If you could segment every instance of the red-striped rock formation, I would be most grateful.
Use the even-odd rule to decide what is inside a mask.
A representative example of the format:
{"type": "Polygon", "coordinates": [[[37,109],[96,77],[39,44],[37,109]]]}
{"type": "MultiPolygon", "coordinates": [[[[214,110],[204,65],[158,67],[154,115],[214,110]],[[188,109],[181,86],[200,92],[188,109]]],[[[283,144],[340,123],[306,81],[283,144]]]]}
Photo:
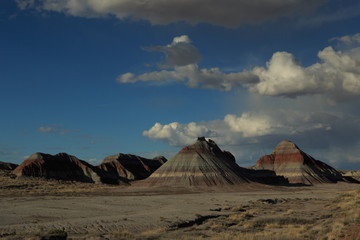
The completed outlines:
{"type": "Polygon", "coordinates": [[[286,140],[281,142],[280,142],[273,152],[269,155],[265,155],[258,160],[254,169],[261,170],[269,170],[274,171],[276,175],[285,177],[291,184],[302,184],[311,185],[319,183],[328,183],[342,181],[343,179],[340,173],[336,170],[323,162],[316,160],[309,155],[302,151],[293,143],[290,141],[286,140]]]}
{"type": "Polygon", "coordinates": [[[103,181],[111,183],[120,180],[138,180],[146,178],[163,164],[167,161],[165,157],[159,156],[152,159],[148,159],[140,157],[135,155],[127,154],[122,154],[121,153],[108,157],[107,156],[99,166],[99,167],[103,173],[103,181]]]}
{"type": "Polygon", "coordinates": [[[222,151],[213,140],[206,140],[204,137],[200,138],[192,145],[184,147],[180,152],[170,159],[157,170],[148,178],[145,180],[140,182],[139,184],[149,186],[180,186],[184,187],[191,186],[219,186],[245,183],[249,182],[248,178],[246,174],[246,170],[240,167],[236,164],[235,159],[231,153],[222,151]]]}
{"type": "Polygon", "coordinates": [[[16,168],[13,172],[17,177],[39,177],[56,179],[76,181],[86,182],[97,183],[101,182],[100,177],[101,175],[99,170],[88,163],[65,153],[61,153],[54,155],[47,154],[43,153],[36,153],[32,155],[16,168]]]}

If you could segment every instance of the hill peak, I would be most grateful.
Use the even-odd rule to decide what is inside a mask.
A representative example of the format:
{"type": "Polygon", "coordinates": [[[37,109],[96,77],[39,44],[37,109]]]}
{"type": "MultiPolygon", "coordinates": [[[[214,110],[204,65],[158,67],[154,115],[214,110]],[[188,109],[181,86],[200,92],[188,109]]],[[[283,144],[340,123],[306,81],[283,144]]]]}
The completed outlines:
{"type": "Polygon", "coordinates": [[[285,154],[300,153],[301,151],[297,145],[289,140],[283,140],[277,145],[272,153],[273,154],[285,154]]]}
{"type": "Polygon", "coordinates": [[[221,152],[220,148],[217,145],[214,141],[210,139],[206,139],[205,137],[198,137],[196,141],[192,145],[186,146],[179,152],[184,153],[201,152],[212,152],[216,153],[217,152],[221,152]]]}

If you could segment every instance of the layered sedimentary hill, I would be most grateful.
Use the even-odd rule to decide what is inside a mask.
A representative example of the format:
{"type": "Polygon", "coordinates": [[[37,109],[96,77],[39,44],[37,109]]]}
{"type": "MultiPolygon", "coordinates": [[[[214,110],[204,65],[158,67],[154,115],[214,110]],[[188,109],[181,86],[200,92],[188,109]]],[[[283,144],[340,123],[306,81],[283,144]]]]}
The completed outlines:
{"type": "Polygon", "coordinates": [[[146,178],[157,169],[167,161],[165,157],[161,156],[156,157],[152,159],[143,158],[135,155],[119,153],[105,158],[102,163],[98,166],[103,173],[103,182],[116,182],[119,180],[138,180],[146,178]]]}
{"type": "Polygon", "coordinates": [[[13,172],[17,177],[39,177],[56,179],[76,181],[86,182],[97,183],[101,182],[101,174],[99,170],[88,163],[65,153],[61,153],[54,155],[47,154],[38,152],[32,155],[16,168],[13,172]]]}
{"type": "Polygon", "coordinates": [[[343,170],[338,170],[342,175],[343,177],[347,178],[351,178],[357,180],[355,181],[360,181],[360,169],[359,171],[349,170],[351,171],[343,170]]]}
{"type": "Polygon", "coordinates": [[[0,169],[3,170],[11,170],[15,169],[18,165],[16,164],[5,162],[1,162],[0,160],[0,169]]]}
{"type": "Polygon", "coordinates": [[[249,182],[249,177],[246,173],[246,169],[241,168],[236,164],[234,156],[230,153],[222,150],[218,147],[214,141],[203,138],[200,138],[192,145],[184,147],[180,152],[170,159],[157,170],[148,178],[140,182],[141,185],[154,186],[219,186],[245,183],[249,182]]]}
{"type": "Polygon", "coordinates": [[[269,155],[265,155],[258,160],[254,169],[259,170],[267,170],[274,171],[277,176],[282,176],[288,180],[291,184],[302,184],[311,185],[321,183],[330,183],[339,181],[343,181],[342,175],[336,170],[323,162],[316,160],[298,148],[295,144],[288,140],[284,140],[278,144],[273,152],[269,155]]]}

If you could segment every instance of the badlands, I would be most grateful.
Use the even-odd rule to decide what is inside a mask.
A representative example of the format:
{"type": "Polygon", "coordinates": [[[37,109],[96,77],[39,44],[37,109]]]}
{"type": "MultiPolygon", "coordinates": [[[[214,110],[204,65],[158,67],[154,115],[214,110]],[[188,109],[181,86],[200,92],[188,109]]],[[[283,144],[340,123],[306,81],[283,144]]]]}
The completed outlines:
{"type": "Polygon", "coordinates": [[[0,188],[0,239],[180,239],[328,239],[360,239],[360,186],[356,179],[357,171],[339,171],[324,163],[311,157],[290,141],[282,141],[272,153],[259,159],[254,167],[248,168],[238,166],[232,153],[221,150],[211,139],[199,138],[194,144],[183,148],[178,154],[168,160],[161,157],[146,159],[134,155],[118,154],[107,158],[98,166],[93,166],[72,156],[66,154],[50,155],[39,153],[33,155],[18,166],[1,163],[0,188]]]}

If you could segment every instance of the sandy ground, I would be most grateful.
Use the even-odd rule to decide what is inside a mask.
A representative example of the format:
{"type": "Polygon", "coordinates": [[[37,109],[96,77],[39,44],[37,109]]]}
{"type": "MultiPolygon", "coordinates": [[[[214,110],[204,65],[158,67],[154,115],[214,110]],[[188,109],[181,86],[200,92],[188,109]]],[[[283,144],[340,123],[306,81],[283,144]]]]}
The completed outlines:
{"type": "MultiPolygon", "coordinates": [[[[0,236],[9,238],[20,235],[25,236],[32,233],[54,229],[62,229],[66,231],[70,238],[82,237],[86,238],[93,237],[100,239],[106,239],[104,236],[118,232],[128,231],[132,233],[142,233],[153,229],[166,228],[175,224],[193,220],[200,216],[208,216],[226,214],[218,209],[226,207],[229,209],[236,206],[261,199],[312,199],[323,200],[334,199],[339,193],[360,188],[359,184],[326,184],[309,187],[279,187],[246,185],[231,189],[209,189],[205,192],[200,192],[200,189],[185,190],[181,189],[146,189],[122,186],[109,188],[100,186],[95,190],[78,195],[64,193],[57,196],[56,192],[48,194],[41,192],[37,194],[30,192],[22,194],[14,194],[13,188],[8,197],[4,191],[0,200],[1,211],[0,216],[0,236]]],[[[26,191],[26,187],[18,190],[18,192],[26,191]]],[[[81,184],[77,187],[81,188],[81,184]]]]}
{"type": "MultiPolygon", "coordinates": [[[[122,186],[100,185],[84,183],[37,179],[13,179],[10,172],[0,171],[0,239],[40,239],[43,234],[55,229],[66,231],[69,239],[193,239],[197,236],[213,237],[225,232],[233,239],[233,232],[249,233],[254,234],[263,230],[258,222],[275,215],[277,219],[296,217],[305,223],[301,227],[306,227],[305,231],[317,232],[314,226],[334,228],[330,223],[331,218],[339,220],[339,216],[351,213],[353,219],[343,219],[341,229],[349,228],[356,234],[360,221],[360,184],[349,184],[345,183],[331,184],[324,184],[308,187],[298,187],[270,186],[258,184],[245,184],[229,188],[193,188],[189,189],[173,188],[143,188],[135,186],[122,186]],[[344,202],[338,197],[356,189],[356,198],[350,197],[344,202]],[[276,204],[264,205],[266,199],[279,200],[276,204]],[[327,216],[328,220],[317,218],[316,215],[327,216]],[[359,208],[355,212],[353,208],[358,204],[359,208]],[[241,209],[240,213],[232,210],[241,209]],[[245,224],[250,225],[244,229],[245,224]]],[[[335,231],[346,236],[343,232],[329,229],[328,234],[335,231]]],[[[268,239],[264,238],[241,238],[244,239],[268,239]]],[[[219,239],[226,240],[227,238],[220,235],[219,239]]],[[[296,232],[300,237],[305,234],[296,232]]],[[[271,239],[288,239],[283,237],[271,239]]],[[[347,239],[357,239],[352,236],[347,239]]],[[[271,230],[276,233],[279,229],[271,230]]]]}

